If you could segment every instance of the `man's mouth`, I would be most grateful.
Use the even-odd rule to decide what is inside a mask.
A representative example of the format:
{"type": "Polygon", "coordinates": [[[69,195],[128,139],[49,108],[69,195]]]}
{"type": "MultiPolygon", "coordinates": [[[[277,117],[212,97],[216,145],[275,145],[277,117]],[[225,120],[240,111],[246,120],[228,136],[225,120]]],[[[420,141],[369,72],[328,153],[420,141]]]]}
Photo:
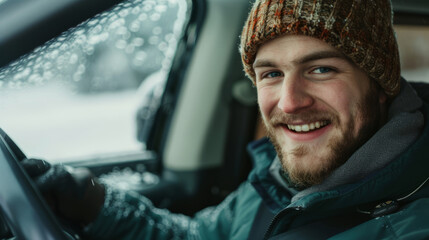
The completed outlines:
{"type": "Polygon", "coordinates": [[[324,127],[328,125],[330,122],[326,120],[322,121],[318,121],[310,123],[302,124],[285,124],[286,127],[290,130],[296,132],[308,132],[316,130],[324,127]]]}

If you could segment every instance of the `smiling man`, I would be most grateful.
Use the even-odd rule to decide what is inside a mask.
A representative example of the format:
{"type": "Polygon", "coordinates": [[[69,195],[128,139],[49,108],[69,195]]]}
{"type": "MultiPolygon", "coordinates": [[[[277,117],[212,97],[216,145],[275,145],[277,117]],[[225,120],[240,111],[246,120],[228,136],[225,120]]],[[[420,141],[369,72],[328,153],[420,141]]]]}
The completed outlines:
{"type": "MultiPolygon", "coordinates": [[[[251,228],[250,236],[256,239],[265,233],[265,238],[273,236],[280,239],[382,239],[403,238],[424,239],[429,237],[429,227],[421,224],[425,217],[429,217],[426,183],[429,176],[426,171],[418,170],[422,166],[428,167],[426,144],[428,143],[426,123],[427,108],[412,86],[400,77],[399,53],[393,28],[391,4],[389,0],[360,1],[351,0],[256,0],[242,32],[240,49],[245,72],[256,87],[260,112],[269,138],[250,145],[249,149],[255,161],[255,168],[248,178],[262,200],[251,228]],[[276,214],[267,231],[263,220],[276,214]],[[276,150],[270,154],[270,145],[276,150]]],[[[424,93],[428,91],[426,85],[420,84],[418,90],[424,93]]]]}
{"type": "Polygon", "coordinates": [[[293,182],[303,187],[321,183],[328,174],[346,161],[380,126],[385,121],[387,96],[364,72],[343,54],[325,42],[314,38],[298,35],[285,35],[264,44],[258,51],[253,65],[260,109],[269,135],[273,142],[284,168],[293,182]]]}
{"type": "Polygon", "coordinates": [[[93,239],[329,239],[429,239],[429,172],[428,84],[410,84],[400,77],[399,53],[392,25],[390,0],[256,0],[242,32],[240,50],[245,72],[256,87],[261,116],[270,137],[249,144],[248,150],[254,161],[254,168],[245,182],[219,205],[199,211],[193,218],[157,209],[142,195],[116,190],[95,181],[87,171],[73,171],[63,166],[51,167],[42,160],[25,160],[23,165],[45,193],[53,193],[60,215],[85,225],[85,234],[93,239]],[[59,196],[68,193],[65,201],[59,196]]]}

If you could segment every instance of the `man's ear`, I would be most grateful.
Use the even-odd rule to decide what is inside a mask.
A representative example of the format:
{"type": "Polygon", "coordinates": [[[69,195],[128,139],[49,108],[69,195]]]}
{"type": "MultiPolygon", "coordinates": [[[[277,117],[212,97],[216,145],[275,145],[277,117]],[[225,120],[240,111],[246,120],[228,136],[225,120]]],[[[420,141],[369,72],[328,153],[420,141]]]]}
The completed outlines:
{"type": "Polygon", "coordinates": [[[387,105],[389,100],[389,98],[382,87],[379,84],[375,79],[370,77],[371,82],[372,86],[371,87],[375,88],[377,93],[378,93],[378,100],[380,105],[387,105]]]}
{"type": "Polygon", "coordinates": [[[382,104],[386,104],[388,98],[386,94],[383,89],[379,88],[378,94],[379,96],[379,103],[382,104]]]}

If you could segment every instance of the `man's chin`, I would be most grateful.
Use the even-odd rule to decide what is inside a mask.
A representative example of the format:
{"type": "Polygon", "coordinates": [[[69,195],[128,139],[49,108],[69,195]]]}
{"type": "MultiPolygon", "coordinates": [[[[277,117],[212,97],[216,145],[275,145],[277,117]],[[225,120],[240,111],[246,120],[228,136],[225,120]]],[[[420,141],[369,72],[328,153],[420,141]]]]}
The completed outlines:
{"type": "Polygon", "coordinates": [[[290,143],[287,144],[281,141],[277,141],[272,138],[270,138],[277,152],[283,168],[292,183],[300,187],[307,187],[321,183],[326,176],[326,164],[329,164],[327,158],[321,155],[320,149],[326,149],[328,146],[318,146],[318,144],[312,143],[298,144],[294,147],[285,149],[281,146],[290,146],[290,143]]]}
{"type": "Polygon", "coordinates": [[[298,155],[289,154],[280,156],[281,161],[283,168],[288,175],[291,181],[295,184],[302,187],[308,187],[322,183],[323,181],[329,174],[333,169],[332,163],[325,157],[321,157],[320,155],[312,155],[316,152],[304,148],[295,151],[298,155]]]}

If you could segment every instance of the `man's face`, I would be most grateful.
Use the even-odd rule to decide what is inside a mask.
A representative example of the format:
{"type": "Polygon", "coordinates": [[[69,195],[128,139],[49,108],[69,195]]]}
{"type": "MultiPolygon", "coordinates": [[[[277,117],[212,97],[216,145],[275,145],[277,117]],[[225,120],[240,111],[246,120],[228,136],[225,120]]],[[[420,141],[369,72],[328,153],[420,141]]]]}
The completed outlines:
{"type": "Polygon", "coordinates": [[[287,35],[270,41],[261,46],[258,50],[254,64],[259,103],[261,114],[269,135],[275,146],[284,168],[293,182],[305,187],[320,183],[335,169],[345,162],[361,145],[371,137],[384,121],[386,96],[366,74],[337,50],[331,46],[320,40],[305,36],[287,35]]]}

